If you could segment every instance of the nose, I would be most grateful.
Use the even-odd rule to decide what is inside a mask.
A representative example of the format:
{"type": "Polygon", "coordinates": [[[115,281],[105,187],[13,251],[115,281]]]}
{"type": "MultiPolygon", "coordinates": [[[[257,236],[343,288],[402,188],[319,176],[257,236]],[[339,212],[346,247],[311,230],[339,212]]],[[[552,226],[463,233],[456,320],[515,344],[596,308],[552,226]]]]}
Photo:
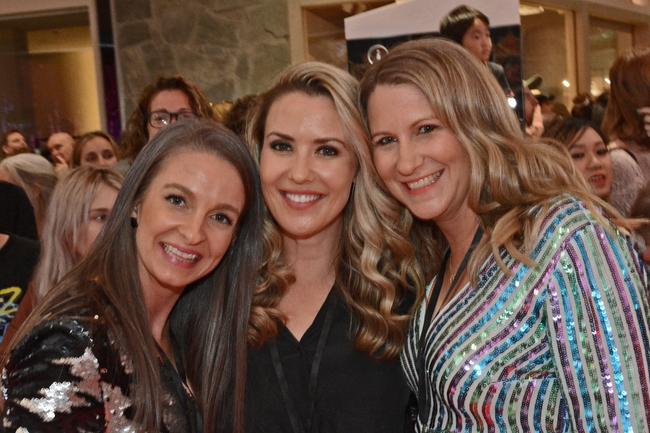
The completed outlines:
{"type": "Polygon", "coordinates": [[[400,140],[398,158],[396,167],[398,172],[402,175],[408,175],[413,174],[422,163],[423,158],[414,144],[405,140],[400,140]]]}
{"type": "Polygon", "coordinates": [[[187,243],[189,245],[195,245],[203,241],[205,238],[204,226],[205,220],[198,212],[194,212],[191,214],[186,216],[186,220],[182,221],[178,228],[181,235],[187,243]]]}
{"type": "Polygon", "coordinates": [[[597,169],[601,167],[602,166],[602,162],[598,155],[594,152],[589,152],[588,155],[588,167],[592,169],[597,169]]]}
{"type": "Polygon", "coordinates": [[[291,165],[289,174],[289,178],[296,183],[300,184],[310,182],[313,176],[312,165],[312,160],[311,155],[306,152],[302,152],[304,153],[297,154],[295,158],[291,161],[291,165]]]}

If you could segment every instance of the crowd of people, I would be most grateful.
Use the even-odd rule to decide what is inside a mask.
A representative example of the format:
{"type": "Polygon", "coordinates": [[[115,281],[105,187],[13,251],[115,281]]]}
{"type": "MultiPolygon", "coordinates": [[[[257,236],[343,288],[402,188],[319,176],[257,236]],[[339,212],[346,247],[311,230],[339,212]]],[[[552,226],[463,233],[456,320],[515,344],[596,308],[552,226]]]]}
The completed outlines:
{"type": "Polygon", "coordinates": [[[636,49],[617,59],[610,72],[611,88],[601,124],[583,110],[546,117],[533,127],[521,124],[507,99],[513,95],[498,66],[490,62],[489,20],[477,10],[464,6],[451,12],[441,25],[442,38],[406,42],[394,48],[358,81],[346,71],[317,61],[287,67],[268,90],[215,110],[197,87],[181,77],[163,77],[145,88],[118,142],[99,130],[76,137],[68,131],[54,131],[44,144],[49,159],[32,151],[20,130],[3,135],[0,166],[0,286],[4,303],[0,323],[2,381],[1,432],[156,432],[291,433],[530,432],[650,432],[650,49],[636,49]]]}

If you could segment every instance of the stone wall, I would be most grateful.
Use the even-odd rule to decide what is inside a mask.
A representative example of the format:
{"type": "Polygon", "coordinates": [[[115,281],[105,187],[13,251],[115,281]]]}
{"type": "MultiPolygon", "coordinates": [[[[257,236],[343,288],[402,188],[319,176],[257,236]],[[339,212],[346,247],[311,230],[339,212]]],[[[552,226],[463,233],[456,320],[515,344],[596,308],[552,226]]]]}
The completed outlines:
{"type": "Polygon", "coordinates": [[[181,74],[204,91],[211,102],[231,100],[244,95],[263,91],[278,73],[291,63],[288,38],[287,0],[112,0],[114,8],[114,26],[121,81],[121,96],[125,118],[131,112],[142,89],[161,75],[181,74]]]}

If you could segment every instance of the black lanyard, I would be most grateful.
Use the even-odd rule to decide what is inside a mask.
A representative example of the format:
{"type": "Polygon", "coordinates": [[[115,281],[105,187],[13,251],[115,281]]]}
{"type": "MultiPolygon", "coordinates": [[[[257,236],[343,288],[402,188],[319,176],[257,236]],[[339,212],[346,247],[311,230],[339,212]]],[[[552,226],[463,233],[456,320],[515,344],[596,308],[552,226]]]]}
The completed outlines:
{"type": "MultiPolygon", "coordinates": [[[[423,423],[429,409],[430,402],[426,400],[426,386],[425,388],[426,366],[425,342],[427,332],[433,317],[433,313],[441,290],[444,279],[446,266],[449,259],[450,253],[448,248],[444,256],[440,272],[437,276],[435,284],[431,291],[431,295],[428,301],[423,324],[418,344],[418,354],[416,367],[418,371],[418,416],[423,423]]],[[[457,285],[465,270],[472,254],[479,242],[483,234],[483,229],[479,226],[476,231],[470,246],[459,266],[448,289],[451,291],[457,285]]]]}
{"type": "Polygon", "coordinates": [[[325,307],[327,310],[323,326],[321,330],[315,354],[311,365],[309,385],[308,389],[309,407],[309,411],[308,418],[301,422],[293,400],[289,391],[289,386],[284,371],[277,346],[276,340],[270,342],[270,348],[273,364],[279,383],[282,395],[290,420],[294,433],[309,433],[311,430],[315,409],[318,374],[328,335],[332,325],[334,307],[328,297],[325,307]]]}

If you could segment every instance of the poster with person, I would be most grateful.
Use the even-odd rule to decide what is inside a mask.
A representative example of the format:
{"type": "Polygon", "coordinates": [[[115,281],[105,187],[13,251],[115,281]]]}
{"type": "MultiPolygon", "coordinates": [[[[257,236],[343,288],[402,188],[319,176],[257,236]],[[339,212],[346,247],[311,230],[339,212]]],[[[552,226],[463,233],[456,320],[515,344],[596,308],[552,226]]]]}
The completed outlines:
{"type": "Polygon", "coordinates": [[[521,31],[518,0],[504,0],[497,2],[490,0],[412,0],[392,4],[344,19],[348,54],[348,68],[353,75],[360,77],[368,66],[382,58],[391,47],[407,40],[429,37],[444,37],[462,45],[481,62],[489,68],[503,89],[509,103],[517,112],[520,118],[523,118],[522,101],[521,47],[520,39],[521,31]]]}

